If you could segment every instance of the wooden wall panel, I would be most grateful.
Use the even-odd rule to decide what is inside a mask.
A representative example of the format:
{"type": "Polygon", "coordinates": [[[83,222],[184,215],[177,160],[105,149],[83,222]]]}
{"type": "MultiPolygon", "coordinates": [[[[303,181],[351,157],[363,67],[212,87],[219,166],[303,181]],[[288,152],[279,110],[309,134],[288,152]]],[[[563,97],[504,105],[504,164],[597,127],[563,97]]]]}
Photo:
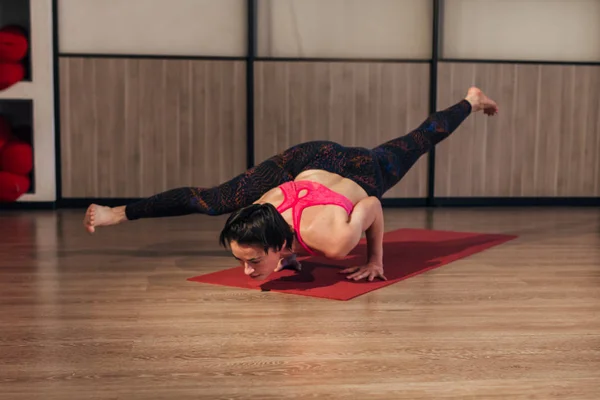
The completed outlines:
{"type": "MultiPolygon", "coordinates": [[[[255,133],[255,155],[257,163],[295,144],[312,140],[332,140],[348,146],[374,147],[390,139],[407,133],[418,126],[428,116],[429,86],[429,65],[425,63],[357,63],[335,62],[265,62],[257,62],[255,69],[256,86],[255,109],[256,126],[255,133]]],[[[386,194],[385,198],[424,198],[427,193],[427,155],[424,155],[401,182],[386,194]]]]}
{"type": "Polygon", "coordinates": [[[178,186],[210,186],[218,184],[246,170],[245,67],[242,61],[129,59],[125,58],[60,58],[62,197],[85,197],[117,198],[122,197],[143,197],[178,186]]]}
{"type": "Polygon", "coordinates": [[[470,117],[450,138],[439,145],[436,154],[435,194],[439,197],[581,197],[600,196],[600,74],[600,66],[583,66],[485,63],[458,63],[442,62],[439,66],[438,108],[445,108],[464,97],[469,86],[478,85],[499,103],[500,113],[492,119],[480,114],[470,117]]]}

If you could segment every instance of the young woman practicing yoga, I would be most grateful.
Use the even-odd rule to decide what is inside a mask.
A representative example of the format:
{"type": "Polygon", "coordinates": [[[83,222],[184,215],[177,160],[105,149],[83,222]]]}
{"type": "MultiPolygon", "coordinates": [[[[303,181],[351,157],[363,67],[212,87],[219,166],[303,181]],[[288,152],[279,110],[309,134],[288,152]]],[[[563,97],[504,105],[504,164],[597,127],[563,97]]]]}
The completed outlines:
{"type": "Polygon", "coordinates": [[[220,236],[220,244],[229,248],[244,267],[245,273],[252,278],[262,280],[273,272],[286,268],[299,268],[295,255],[314,254],[334,259],[343,258],[356,246],[365,232],[367,241],[367,265],[342,270],[350,280],[385,278],[383,267],[383,215],[380,200],[383,194],[399,182],[420,157],[446,138],[472,113],[481,111],[490,116],[498,112],[497,104],[473,86],[468,91],[466,97],[455,105],[431,115],[414,131],[370,149],[344,146],[328,141],[314,141],[296,145],[248,170],[229,181],[213,188],[182,187],[167,191],[125,206],[110,208],[93,204],[88,208],[84,220],[85,227],[91,234],[97,227],[117,224],[135,219],[186,215],[194,213],[217,215],[231,213],[220,236]]]}

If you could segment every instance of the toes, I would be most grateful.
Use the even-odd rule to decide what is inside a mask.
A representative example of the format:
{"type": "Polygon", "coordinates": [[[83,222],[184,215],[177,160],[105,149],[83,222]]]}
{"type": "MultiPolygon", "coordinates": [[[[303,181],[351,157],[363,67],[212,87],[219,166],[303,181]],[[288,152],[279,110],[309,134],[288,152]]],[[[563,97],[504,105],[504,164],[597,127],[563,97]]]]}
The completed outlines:
{"type": "Polygon", "coordinates": [[[85,215],[84,220],[83,222],[86,229],[89,233],[94,233],[95,231],[94,225],[95,223],[95,207],[91,206],[90,206],[87,211],[85,215]]]}

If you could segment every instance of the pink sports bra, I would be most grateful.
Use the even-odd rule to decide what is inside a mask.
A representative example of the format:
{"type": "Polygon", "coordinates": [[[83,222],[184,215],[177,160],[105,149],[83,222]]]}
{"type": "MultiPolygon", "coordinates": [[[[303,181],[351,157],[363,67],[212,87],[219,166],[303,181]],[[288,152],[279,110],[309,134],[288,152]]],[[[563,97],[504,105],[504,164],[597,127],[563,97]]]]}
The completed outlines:
{"type": "Polygon", "coordinates": [[[318,205],[336,205],[342,207],[350,214],[354,207],[353,203],[347,198],[318,183],[310,181],[291,181],[279,186],[284,196],[284,201],[276,209],[281,213],[292,207],[292,217],[298,241],[309,254],[316,255],[302,240],[300,233],[300,221],[302,212],[306,207],[318,205]],[[300,192],[304,190],[308,191],[305,195],[299,196],[300,192]]]}

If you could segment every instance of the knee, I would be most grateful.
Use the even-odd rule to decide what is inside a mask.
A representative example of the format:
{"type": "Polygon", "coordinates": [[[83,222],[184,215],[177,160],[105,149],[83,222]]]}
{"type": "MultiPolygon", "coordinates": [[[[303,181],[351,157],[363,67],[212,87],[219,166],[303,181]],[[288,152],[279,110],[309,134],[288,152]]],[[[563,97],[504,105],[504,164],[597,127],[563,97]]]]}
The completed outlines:
{"type": "Polygon", "coordinates": [[[222,215],[227,213],[229,209],[223,204],[216,202],[208,202],[198,198],[194,198],[190,204],[188,204],[192,212],[197,213],[203,214],[211,216],[217,216],[222,215]]]}
{"type": "Polygon", "coordinates": [[[223,201],[219,197],[214,189],[197,189],[187,188],[187,195],[180,199],[182,206],[187,208],[189,213],[196,213],[214,216],[221,215],[225,213],[223,201]]]}
{"type": "Polygon", "coordinates": [[[206,209],[204,212],[204,214],[211,216],[218,216],[223,214],[225,213],[217,209],[206,209]]]}

